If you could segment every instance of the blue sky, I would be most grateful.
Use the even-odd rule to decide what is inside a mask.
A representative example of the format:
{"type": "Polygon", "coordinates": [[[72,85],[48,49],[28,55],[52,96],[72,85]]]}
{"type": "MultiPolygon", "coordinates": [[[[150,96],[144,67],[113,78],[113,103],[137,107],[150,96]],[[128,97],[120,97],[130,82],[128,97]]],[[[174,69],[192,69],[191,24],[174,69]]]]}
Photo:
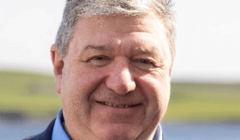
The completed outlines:
{"type": "MultiPolygon", "coordinates": [[[[240,56],[240,0],[233,0],[229,1],[223,0],[183,0],[179,1],[175,0],[175,4],[174,9],[176,12],[177,40],[177,55],[173,70],[173,80],[178,81],[198,81],[202,82],[207,81],[240,81],[240,64],[239,66],[240,56]]],[[[29,71],[52,74],[52,68],[50,58],[49,48],[54,41],[57,30],[60,23],[65,2],[65,0],[0,0],[0,70],[4,70],[9,69],[19,71],[29,71]]]]}

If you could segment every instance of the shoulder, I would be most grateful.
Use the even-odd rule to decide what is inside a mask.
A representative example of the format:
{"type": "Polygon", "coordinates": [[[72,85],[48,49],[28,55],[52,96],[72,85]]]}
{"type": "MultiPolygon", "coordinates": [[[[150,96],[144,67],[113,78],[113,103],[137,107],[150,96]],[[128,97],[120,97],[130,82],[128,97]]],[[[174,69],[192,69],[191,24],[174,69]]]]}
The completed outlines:
{"type": "Polygon", "coordinates": [[[33,136],[27,137],[29,138],[25,138],[22,140],[51,140],[52,135],[53,127],[55,123],[55,119],[56,120],[55,118],[48,126],[46,130],[39,134],[33,136]]]}

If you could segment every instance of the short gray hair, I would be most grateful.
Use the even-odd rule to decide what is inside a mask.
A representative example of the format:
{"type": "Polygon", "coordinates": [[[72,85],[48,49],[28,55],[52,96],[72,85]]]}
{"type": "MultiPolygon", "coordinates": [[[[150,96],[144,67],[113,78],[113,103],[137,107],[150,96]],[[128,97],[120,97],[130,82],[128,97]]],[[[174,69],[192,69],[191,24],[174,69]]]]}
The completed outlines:
{"type": "Polygon", "coordinates": [[[64,58],[67,53],[70,40],[72,39],[74,26],[78,18],[85,17],[102,16],[113,15],[117,15],[134,16],[146,13],[153,10],[157,13],[163,22],[164,26],[165,26],[169,45],[172,56],[172,60],[175,55],[175,30],[174,19],[173,14],[171,10],[172,5],[171,0],[67,0],[63,15],[63,18],[57,34],[55,44],[61,57],[64,58]]]}

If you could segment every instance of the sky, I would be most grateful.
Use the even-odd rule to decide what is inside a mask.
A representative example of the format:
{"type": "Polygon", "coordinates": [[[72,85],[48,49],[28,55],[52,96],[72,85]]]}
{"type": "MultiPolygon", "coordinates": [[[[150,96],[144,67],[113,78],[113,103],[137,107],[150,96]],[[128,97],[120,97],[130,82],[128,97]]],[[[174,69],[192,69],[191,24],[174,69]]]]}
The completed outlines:
{"type": "MultiPolygon", "coordinates": [[[[174,0],[175,4],[173,8],[175,12],[177,33],[176,47],[177,55],[175,59],[172,75],[172,81],[197,82],[240,82],[240,15],[240,0],[233,0],[229,1],[225,0],[182,0],[180,1],[174,0]]],[[[53,75],[50,57],[50,47],[54,42],[57,31],[61,21],[62,13],[64,8],[65,0],[0,0],[0,70],[8,70],[34,72],[53,75]]]]}

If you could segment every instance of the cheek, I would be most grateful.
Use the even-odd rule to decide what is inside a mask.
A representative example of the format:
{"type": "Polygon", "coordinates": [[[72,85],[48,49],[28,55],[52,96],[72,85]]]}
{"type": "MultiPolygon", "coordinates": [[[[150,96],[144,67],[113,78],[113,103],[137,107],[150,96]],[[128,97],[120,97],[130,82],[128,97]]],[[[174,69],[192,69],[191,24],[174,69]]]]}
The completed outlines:
{"type": "Polygon", "coordinates": [[[81,123],[81,125],[84,125],[84,122],[78,120],[85,120],[90,117],[87,115],[90,113],[91,109],[91,102],[90,98],[93,94],[95,90],[101,82],[101,74],[97,75],[96,72],[94,72],[90,70],[83,70],[85,69],[78,70],[74,69],[76,70],[70,70],[66,71],[63,75],[62,82],[62,90],[61,94],[62,102],[63,109],[66,115],[65,116],[74,120],[77,120],[78,123],[81,123]]]}
{"type": "MultiPolygon", "coordinates": [[[[63,100],[66,100],[66,105],[71,106],[89,106],[91,105],[91,101],[90,100],[92,95],[99,85],[103,82],[104,76],[104,72],[96,69],[89,69],[82,67],[74,67],[76,68],[69,67],[72,69],[65,69],[63,74],[62,83],[62,90],[61,95],[63,100]]],[[[91,107],[86,107],[89,108],[91,107]]]]}
{"type": "Polygon", "coordinates": [[[88,96],[89,91],[87,90],[88,88],[91,84],[87,84],[91,82],[91,80],[86,80],[87,76],[87,74],[83,71],[79,71],[79,68],[73,68],[67,69],[67,67],[66,67],[63,72],[62,83],[61,94],[63,105],[67,106],[68,108],[76,106],[76,104],[79,104],[85,102],[88,96]]]}
{"type": "Polygon", "coordinates": [[[98,83],[100,80],[102,76],[100,72],[97,71],[92,69],[88,69],[84,67],[80,67],[80,66],[78,67],[72,67],[69,69],[65,69],[63,75],[63,80],[62,82],[63,90],[65,90],[64,93],[71,94],[72,92],[74,93],[78,93],[91,92],[88,90],[94,89],[94,88],[98,83]],[[71,93],[68,93],[69,92],[71,93]]]}
{"type": "Polygon", "coordinates": [[[155,77],[151,75],[147,75],[143,76],[138,79],[140,86],[142,90],[145,95],[145,97],[147,100],[147,111],[151,114],[153,115],[154,114],[161,118],[163,117],[166,111],[168,104],[170,96],[170,82],[169,78],[165,77],[166,78],[160,77],[155,77]]]}

